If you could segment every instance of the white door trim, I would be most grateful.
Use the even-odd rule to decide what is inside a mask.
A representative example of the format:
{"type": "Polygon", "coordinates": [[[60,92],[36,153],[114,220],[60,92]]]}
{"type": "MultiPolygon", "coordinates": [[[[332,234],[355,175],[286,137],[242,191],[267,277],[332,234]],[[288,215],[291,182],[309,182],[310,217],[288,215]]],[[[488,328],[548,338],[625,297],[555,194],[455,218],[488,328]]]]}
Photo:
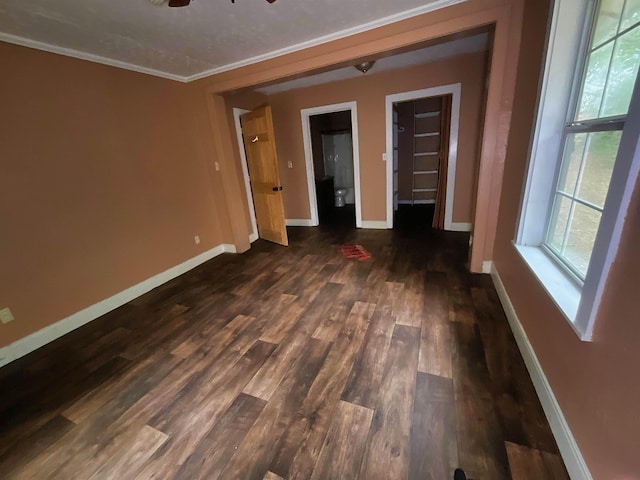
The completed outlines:
{"type": "Polygon", "coordinates": [[[310,209],[311,213],[311,224],[316,227],[319,223],[314,171],[311,141],[311,136],[310,117],[314,115],[346,111],[351,111],[352,142],[353,150],[354,174],[354,185],[356,220],[356,228],[362,228],[361,198],[360,189],[359,140],[358,133],[357,110],[357,101],[322,106],[304,109],[301,109],[302,128],[306,167],[310,209]]]}
{"type": "Polygon", "coordinates": [[[413,100],[421,98],[452,94],[452,102],[449,149],[447,173],[447,187],[445,205],[445,219],[444,224],[445,230],[452,230],[452,223],[454,194],[458,140],[460,109],[461,83],[457,83],[430,88],[388,95],[385,97],[386,109],[386,184],[387,190],[386,194],[387,228],[393,228],[393,107],[394,103],[413,100]]]}
{"type": "Polygon", "coordinates": [[[252,230],[249,238],[251,243],[259,238],[254,204],[250,181],[246,156],[243,139],[240,120],[240,116],[250,111],[239,108],[233,108],[233,114],[237,140],[239,148],[242,169],[248,204],[251,222],[252,230]]]}

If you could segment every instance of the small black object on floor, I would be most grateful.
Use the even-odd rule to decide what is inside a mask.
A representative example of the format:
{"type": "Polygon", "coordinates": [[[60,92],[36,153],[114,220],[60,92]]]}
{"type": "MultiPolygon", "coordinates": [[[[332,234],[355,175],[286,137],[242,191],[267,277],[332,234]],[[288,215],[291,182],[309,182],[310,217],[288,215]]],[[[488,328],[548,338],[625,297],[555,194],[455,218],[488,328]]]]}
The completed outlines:
{"type": "Polygon", "coordinates": [[[458,468],[458,469],[455,470],[454,475],[454,480],[467,480],[467,477],[464,471],[463,470],[458,468]]]}

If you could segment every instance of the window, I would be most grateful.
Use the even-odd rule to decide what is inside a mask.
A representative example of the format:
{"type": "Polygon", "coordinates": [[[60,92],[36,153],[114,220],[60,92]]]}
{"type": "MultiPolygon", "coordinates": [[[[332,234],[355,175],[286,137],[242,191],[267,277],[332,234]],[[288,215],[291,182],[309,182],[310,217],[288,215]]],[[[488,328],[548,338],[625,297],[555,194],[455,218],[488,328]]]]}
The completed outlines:
{"type": "Polygon", "coordinates": [[[544,245],[582,283],[586,275],[610,182],[614,164],[640,61],[640,0],[602,0],[598,5],[585,58],[585,66],[578,82],[579,88],[568,123],[565,127],[563,153],[544,245]]]}
{"type": "Polygon", "coordinates": [[[516,247],[582,339],[589,339],[610,264],[617,248],[616,236],[624,222],[624,195],[635,183],[633,145],[637,143],[638,122],[634,110],[639,110],[640,98],[636,86],[640,61],[640,0],[560,0],[555,6],[550,32],[536,128],[533,141],[516,247]]]}

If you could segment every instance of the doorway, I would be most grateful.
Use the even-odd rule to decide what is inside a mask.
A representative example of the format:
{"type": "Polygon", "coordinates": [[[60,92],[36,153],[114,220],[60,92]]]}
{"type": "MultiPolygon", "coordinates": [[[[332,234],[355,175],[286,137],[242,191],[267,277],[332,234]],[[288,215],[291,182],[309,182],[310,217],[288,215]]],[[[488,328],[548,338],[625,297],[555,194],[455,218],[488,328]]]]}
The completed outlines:
{"type": "Polygon", "coordinates": [[[356,101],[301,110],[309,198],[312,225],[334,222],[350,222],[358,228],[362,227],[361,211],[359,157],[356,101]]]}
{"type": "Polygon", "coordinates": [[[397,212],[405,205],[412,207],[412,214],[425,215],[424,223],[429,221],[429,215],[436,215],[437,225],[446,230],[456,230],[452,221],[453,212],[458,135],[461,83],[425,89],[386,96],[387,228],[393,228],[397,212]]]}

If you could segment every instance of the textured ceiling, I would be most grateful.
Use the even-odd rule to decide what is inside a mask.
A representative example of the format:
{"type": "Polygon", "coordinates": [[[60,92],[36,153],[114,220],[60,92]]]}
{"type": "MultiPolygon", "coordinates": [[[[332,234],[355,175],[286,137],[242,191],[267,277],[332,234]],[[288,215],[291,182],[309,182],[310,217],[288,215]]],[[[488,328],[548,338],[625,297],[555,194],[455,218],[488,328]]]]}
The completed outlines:
{"type": "MultiPolygon", "coordinates": [[[[440,44],[398,55],[383,58],[377,61],[374,66],[366,75],[372,75],[383,72],[416,65],[420,65],[466,53],[480,52],[488,49],[488,33],[484,33],[446,42],[440,44]]],[[[256,89],[258,92],[269,95],[294,89],[316,85],[338,80],[360,77],[364,75],[352,66],[330,71],[256,89]]]]}
{"type": "Polygon", "coordinates": [[[152,5],[148,0],[0,0],[0,40],[8,41],[178,79],[187,80],[339,37],[385,24],[464,0],[279,0],[270,5],[264,0],[236,0],[235,5],[229,0],[194,0],[188,8],[173,8],[152,5]]]}

